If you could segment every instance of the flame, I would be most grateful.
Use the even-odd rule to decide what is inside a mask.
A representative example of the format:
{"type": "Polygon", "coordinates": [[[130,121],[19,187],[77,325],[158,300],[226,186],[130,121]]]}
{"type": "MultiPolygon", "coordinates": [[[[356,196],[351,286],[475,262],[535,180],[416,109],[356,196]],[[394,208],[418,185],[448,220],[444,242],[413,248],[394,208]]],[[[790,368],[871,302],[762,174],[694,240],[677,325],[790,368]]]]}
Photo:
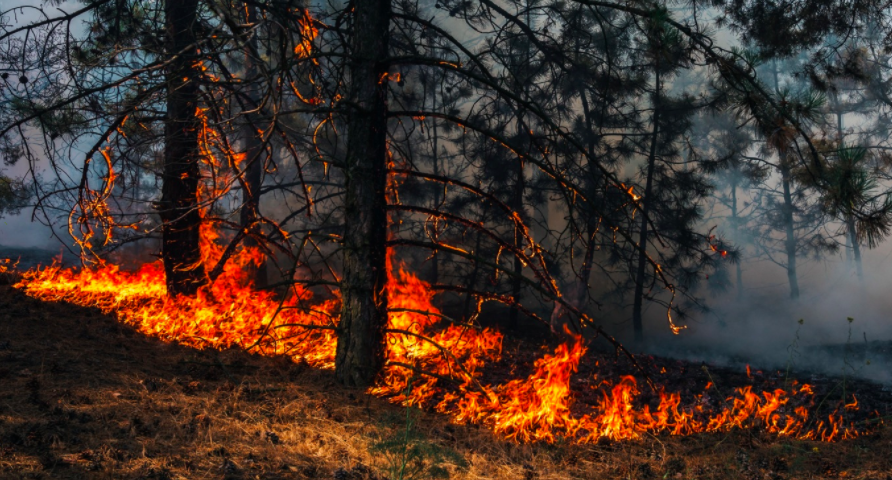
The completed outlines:
{"type": "Polygon", "coordinates": [[[633,202],[638,202],[642,197],[634,192],[634,186],[626,186],[625,183],[620,182],[616,187],[622,190],[631,198],[633,202]]]}
{"type": "Polygon", "coordinates": [[[383,72],[380,76],[378,83],[381,84],[387,81],[396,82],[400,82],[402,77],[400,72],[393,72],[395,73],[387,72],[383,72]]]}
{"type": "Polygon", "coordinates": [[[300,40],[294,48],[294,57],[300,59],[305,59],[311,56],[313,49],[312,43],[317,37],[319,32],[317,27],[314,25],[313,20],[305,11],[302,17],[298,22],[300,26],[300,40]]]}
{"type": "MultiPolygon", "coordinates": [[[[397,268],[389,250],[387,288],[389,311],[386,338],[386,365],[370,392],[400,404],[431,407],[461,423],[481,423],[507,439],[520,442],[568,440],[583,443],[606,438],[616,440],[635,439],[646,433],[685,434],[726,431],[737,428],[760,428],[781,436],[829,441],[854,437],[860,433],[853,423],[845,424],[844,412],[857,409],[857,400],[841,406],[824,419],[811,419],[809,409],[814,407],[814,392],[810,385],[757,393],[749,386],[738,389],[718,407],[710,407],[707,391],[684,403],[679,393],[660,391],[658,404],[643,402],[634,376],[588,381],[597,386],[597,401],[587,407],[579,406],[571,383],[586,352],[585,339],[567,332],[571,340],[535,361],[527,377],[515,378],[496,385],[482,383],[484,368],[502,356],[502,334],[495,330],[449,319],[434,304],[434,290],[399,263],[397,268]]],[[[35,298],[98,308],[147,335],[201,349],[236,347],[265,355],[284,356],[325,370],[334,368],[340,298],[315,299],[312,292],[296,282],[285,295],[254,289],[244,267],[263,260],[260,250],[240,246],[225,264],[221,274],[192,297],[168,297],[161,260],[128,272],[101,260],[89,268],[63,268],[58,264],[24,271],[15,287],[35,298]]],[[[218,264],[230,239],[219,233],[206,216],[215,200],[228,193],[246,156],[233,151],[224,136],[208,126],[210,110],[195,110],[202,123],[200,138],[203,170],[199,194],[202,206],[201,261],[207,266],[218,264]]],[[[90,209],[101,210],[106,189],[90,199],[90,209]]],[[[0,274],[15,268],[9,259],[0,261],[0,274]]],[[[115,178],[109,162],[107,185],[115,178]]],[[[672,323],[670,308],[669,320],[674,332],[681,330],[672,323]]],[[[626,192],[638,200],[631,187],[626,192]]]]}
{"type": "MultiPolygon", "coordinates": [[[[532,371],[526,378],[515,378],[498,385],[481,385],[483,367],[501,357],[502,335],[496,331],[462,324],[447,318],[432,304],[434,294],[431,287],[401,266],[388,274],[389,314],[387,340],[387,366],[370,392],[404,405],[429,406],[452,417],[456,422],[484,424],[503,437],[519,442],[568,440],[583,443],[605,438],[617,440],[638,438],[645,433],[689,434],[701,432],[722,432],[739,428],[760,428],[780,436],[827,441],[856,437],[860,432],[838,412],[857,409],[857,398],[815,423],[808,411],[815,406],[814,392],[810,384],[756,393],[751,385],[736,389],[717,410],[709,408],[707,391],[716,393],[711,382],[694,403],[684,403],[679,393],[660,391],[657,405],[643,403],[636,379],[629,375],[616,380],[592,378],[600,399],[586,411],[577,407],[571,382],[586,351],[584,338],[576,336],[534,362],[532,371]]],[[[241,251],[230,263],[214,284],[203,287],[195,297],[167,298],[162,266],[159,260],[130,273],[106,262],[95,268],[62,268],[57,265],[25,271],[16,287],[35,298],[97,307],[146,334],[198,348],[220,348],[239,347],[266,355],[283,355],[325,370],[334,368],[338,299],[314,300],[311,292],[296,284],[283,300],[270,292],[254,290],[243,274],[243,265],[255,258],[250,251],[241,251]]],[[[208,241],[206,247],[210,262],[221,253],[216,242],[208,241]]],[[[11,263],[3,261],[0,268],[6,269],[11,263]]]]}
{"type": "MultiPolygon", "coordinates": [[[[566,332],[571,339],[534,361],[530,374],[498,384],[483,384],[485,368],[501,359],[503,336],[498,331],[450,319],[434,306],[434,290],[399,263],[395,272],[392,252],[388,252],[387,290],[389,310],[386,339],[386,365],[370,393],[388,398],[393,403],[430,407],[451,417],[455,422],[483,424],[505,438],[520,442],[567,440],[580,443],[638,438],[647,433],[679,435],[756,427],[780,436],[827,441],[856,437],[860,433],[853,423],[846,424],[844,413],[859,409],[857,397],[820,420],[809,412],[815,408],[815,392],[810,384],[756,393],[751,386],[740,387],[714,407],[709,394],[720,395],[712,381],[690,401],[682,401],[681,393],[657,391],[659,401],[645,402],[634,376],[613,379],[587,378],[580,382],[593,388],[597,399],[586,406],[577,403],[580,393],[572,388],[587,349],[583,337],[566,332]]],[[[320,299],[296,282],[285,295],[254,289],[244,267],[264,260],[259,249],[239,247],[213,283],[203,286],[194,297],[167,297],[162,261],[146,264],[132,272],[100,260],[89,268],[62,268],[59,263],[22,272],[15,286],[34,298],[98,308],[145,334],[199,349],[236,347],[265,355],[285,356],[321,369],[334,369],[340,299],[336,296],[320,299]]],[[[214,200],[225,196],[236,182],[246,154],[233,151],[225,135],[210,126],[209,115],[221,113],[198,107],[195,112],[201,123],[202,180],[199,193],[202,210],[201,262],[208,266],[220,262],[227,239],[207,219],[214,200]]],[[[97,224],[108,234],[101,240],[110,242],[113,223],[107,202],[115,179],[109,149],[99,150],[108,169],[100,188],[92,191],[87,184],[78,207],[69,218],[70,233],[86,251],[97,224]]],[[[304,12],[293,53],[296,59],[313,59],[313,43],[319,34],[315,21],[304,12]]],[[[289,84],[299,101],[315,106],[326,103],[320,96],[303,96],[294,82],[289,84]]],[[[518,213],[512,218],[533,251],[537,248],[518,213]]],[[[0,258],[0,275],[16,271],[16,263],[0,258]]],[[[618,184],[634,204],[642,200],[632,187],[618,184]]],[[[379,80],[401,82],[401,73],[384,73],[379,80]]],[[[709,239],[710,248],[724,257],[727,253],[709,239]]],[[[216,80],[201,63],[202,75],[211,83],[216,80]]],[[[683,328],[674,325],[669,307],[668,320],[674,334],[683,328]]],[[[313,142],[326,120],[316,125],[313,142]]]]}
{"type": "Polygon", "coordinates": [[[726,257],[728,253],[727,250],[722,249],[718,249],[720,248],[714,244],[709,243],[709,246],[712,251],[719,254],[720,256],[725,257],[726,257]]]}

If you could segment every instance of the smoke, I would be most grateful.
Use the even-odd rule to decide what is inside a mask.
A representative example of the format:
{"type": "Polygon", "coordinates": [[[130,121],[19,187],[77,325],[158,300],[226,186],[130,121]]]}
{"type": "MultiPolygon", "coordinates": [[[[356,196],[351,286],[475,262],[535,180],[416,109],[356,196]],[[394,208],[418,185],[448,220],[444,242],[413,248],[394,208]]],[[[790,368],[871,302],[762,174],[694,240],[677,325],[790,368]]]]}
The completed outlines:
{"type": "Polygon", "coordinates": [[[852,375],[892,385],[892,322],[889,318],[892,300],[887,287],[892,279],[892,245],[884,244],[879,249],[864,252],[864,281],[859,280],[852,265],[845,261],[842,251],[830,258],[802,261],[799,266],[801,299],[790,300],[785,270],[766,261],[744,263],[744,294],[738,299],[736,289],[708,299],[709,312],[695,315],[685,323],[689,326],[678,336],[671,335],[665,324],[665,312],[653,305],[649,312],[649,330],[652,334],[647,349],[651,353],[735,368],[744,368],[746,364],[785,372],[788,367],[799,373],[831,375],[852,375]]]}
{"type": "Polygon", "coordinates": [[[26,209],[17,214],[6,216],[0,219],[0,246],[7,247],[30,248],[57,250],[60,245],[58,239],[52,237],[52,233],[49,228],[31,219],[31,213],[30,209],[26,209]]]}

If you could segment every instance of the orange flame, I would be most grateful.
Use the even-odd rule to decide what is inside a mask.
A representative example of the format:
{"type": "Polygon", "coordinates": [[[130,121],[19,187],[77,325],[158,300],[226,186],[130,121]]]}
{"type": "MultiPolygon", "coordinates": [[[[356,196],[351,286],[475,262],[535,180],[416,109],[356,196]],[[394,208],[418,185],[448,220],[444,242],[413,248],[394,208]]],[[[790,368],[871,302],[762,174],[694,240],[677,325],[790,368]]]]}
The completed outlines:
{"type": "MultiPolygon", "coordinates": [[[[528,377],[512,379],[500,385],[480,385],[482,367],[501,356],[502,334],[452,322],[432,305],[433,292],[427,284],[400,266],[398,272],[389,274],[390,312],[387,339],[387,366],[370,392],[401,404],[430,406],[460,422],[481,423],[510,440],[551,442],[563,437],[578,442],[593,442],[601,438],[634,440],[646,432],[682,435],[700,432],[719,432],[739,428],[761,428],[780,436],[831,441],[858,436],[858,430],[837,413],[811,424],[808,407],[813,406],[813,391],[810,385],[757,393],[749,386],[737,389],[718,411],[710,411],[701,394],[694,405],[683,404],[680,394],[660,391],[658,406],[640,405],[636,378],[626,375],[615,383],[606,379],[599,384],[600,400],[585,413],[575,409],[571,380],[587,350],[580,336],[536,360],[528,377]],[[443,385],[443,379],[453,379],[456,386],[443,385]],[[791,408],[792,399],[802,406],[791,408]]],[[[285,300],[277,300],[271,292],[253,290],[242,274],[242,264],[253,259],[251,252],[241,252],[212,286],[204,287],[196,297],[167,298],[161,262],[146,265],[132,273],[105,263],[94,269],[64,269],[56,266],[26,271],[16,286],[35,298],[98,307],[147,334],[199,348],[241,347],[267,355],[284,355],[326,370],[334,367],[338,299],[310,303],[312,293],[296,285],[285,300]]],[[[855,397],[843,410],[858,408],[855,397]]],[[[211,247],[211,256],[220,254],[211,247]]]]}
{"type": "MultiPolygon", "coordinates": [[[[684,403],[678,393],[659,392],[659,405],[641,404],[636,378],[628,376],[599,383],[599,400],[585,412],[577,408],[571,382],[586,351],[583,337],[576,336],[534,362],[532,374],[497,385],[481,384],[484,366],[501,358],[503,336],[497,331],[455,321],[442,314],[433,304],[434,290],[401,265],[394,274],[392,258],[388,258],[388,294],[389,314],[386,339],[387,364],[370,392],[405,405],[430,406],[458,421],[485,424],[498,434],[515,441],[554,441],[563,438],[578,442],[593,442],[601,438],[634,439],[646,432],[679,435],[744,428],[761,428],[781,436],[829,441],[857,436],[860,432],[835,411],[825,420],[810,423],[808,408],[814,404],[812,386],[755,393],[750,385],[736,390],[719,411],[710,410],[701,393],[695,406],[684,403]]],[[[261,251],[240,247],[214,282],[201,288],[195,297],[167,297],[163,266],[159,260],[130,273],[101,261],[93,268],[62,268],[57,264],[23,272],[17,287],[34,298],[99,308],[146,334],[197,348],[241,348],[266,355],[283,355],[319,368],[334,369],[339,299],[314,300],[311,291],[296,283],[281,299],[271,292],[255,290],[247,277],[245,265],[262,261],[261,251]]],[[[206,174],[199,193],[205,212],[216,198],[226,194],[236,179],[231,170],[236,170],[245,157],[232,151],[224,137],[208,127],[207,110],[195,112],[202,120],[201,144],[206,174]],[[227,162],[216,159],[220,153],[227,162]]],[[[202,223],[201,261],[208,265],[216,264],[224,254],[218,233],[209,222],[202,223]]],[[[101,210],[104,191],[91,200],[90,208],[101,210]]],[[[14,267],[8,260],[0,262],[0,274],[14,267]]],[[[844,411],[857,409],[857,398],[842,407],[844,411]]],[[[109,169],[109,184],[115,174],[109,169]]]]}

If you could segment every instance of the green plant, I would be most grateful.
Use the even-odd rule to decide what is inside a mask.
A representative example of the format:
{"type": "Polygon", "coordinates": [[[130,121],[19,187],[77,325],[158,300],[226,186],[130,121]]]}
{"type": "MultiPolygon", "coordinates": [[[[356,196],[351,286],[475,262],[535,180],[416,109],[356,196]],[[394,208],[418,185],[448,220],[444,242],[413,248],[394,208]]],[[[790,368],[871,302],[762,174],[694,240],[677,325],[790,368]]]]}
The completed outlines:
{"type": "MultiPolygon", "coordinates": [[[[399,420],[393,417],[385,418],[385,423],[394,424],[398,422],[402,423],[392,434],[372,444],[370,451],[380,454],[384,462],[384,469],[389,480],[406,480],[440,478],[449,478],[449,473],[445,465],[452,464],[462,468],[466,467],[467,463],[461,455],[453,450],[432,442],[416,429],[417,420],[420,413],[418,409],[407,406],[405,410],[405,416],[399,420]]],[[[407,390],[407,395],[411,388],[414,381],[410,381],[407,390]]]]}

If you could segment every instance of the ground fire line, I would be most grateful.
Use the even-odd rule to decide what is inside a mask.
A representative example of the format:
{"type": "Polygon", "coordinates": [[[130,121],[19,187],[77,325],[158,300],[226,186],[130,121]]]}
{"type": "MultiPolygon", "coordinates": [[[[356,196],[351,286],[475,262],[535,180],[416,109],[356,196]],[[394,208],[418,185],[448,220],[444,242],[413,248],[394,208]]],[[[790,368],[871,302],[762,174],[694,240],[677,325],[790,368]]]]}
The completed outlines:
{"type": "MultiPolygon", "coordinates": [[[[535,361],[531,375],[495,385],[481,385],[480,378],[488,363],[500,360],[503,336],[493,329],[451,323],[431,304],[434,293],[427,284],[401,266],[389,275],[388,289],[390,308],[387,343],[388,366],[370,393],[388,398],[395,403],[432,408],[461,423],[483,423],[499,435],[518,442],[541,441],[552,442],[562,437],[580,443],[638,438],[645,433],[680,435],[745,428],[761,429],[779,436],[833,442],[862,435],[866,430],[846,419],[846,412],[859,409],[857,399],[845,404],[841,400],[831,413],[818,419],[819,400],[810,385],[793,382],[789,388],[758,392],[750,386],[737,388],[715,409],[703,398],[720,394],[712,386],[686,403],[679,393],[660,391],[658,405],[641,405],[637,380],[630,375],[615,379],[590,379],[599,391],[600,400],[582,415],[573,407],[575,394],[570,382],[588,348],[578,336],[535,361]]],[[[131,273],[108,263],[95,268],[66,268],[56,265],[19,272],[17,287],[33,298],[99,308],[148,335],[198,348],[241,348],[266,355],[283,355],[321,369],[334,368],[337,300],[311,302],[312,292],[297,285],[283,301],[270,292],[251,289],[243,275],[243,263],[257,260],[252,255],[236,255],[213,285],[203,288],[196,297],[167,298],[162,263],[149,263],[131,273]]],[[[0,273],[14,270],[12,261],[0,261],[0,273]]]]}

